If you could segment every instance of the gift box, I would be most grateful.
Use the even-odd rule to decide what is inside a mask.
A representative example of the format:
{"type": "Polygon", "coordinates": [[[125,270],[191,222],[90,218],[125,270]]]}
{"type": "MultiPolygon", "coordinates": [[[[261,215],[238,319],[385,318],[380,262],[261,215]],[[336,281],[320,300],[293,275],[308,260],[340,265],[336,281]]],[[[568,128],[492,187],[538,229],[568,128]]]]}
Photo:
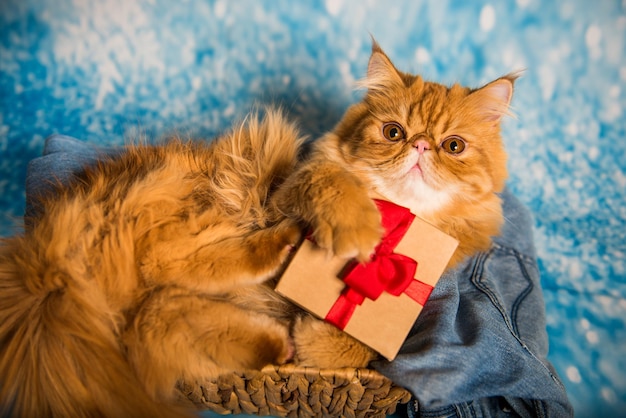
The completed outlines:
{"type": "Polygon", "coordinates": [[[458,241],[411,213],[408,209],[385,200],[375,199],[376,204],[381,212],[384,231],[382,240],[368,263],[359,263],[331,256],[309,239],[304,240],[285,270],[277,286],[276,291],[311,313],[333,324],[372,348],[389,360],[393,360],[396,355],[458,245],[458,241]]]}

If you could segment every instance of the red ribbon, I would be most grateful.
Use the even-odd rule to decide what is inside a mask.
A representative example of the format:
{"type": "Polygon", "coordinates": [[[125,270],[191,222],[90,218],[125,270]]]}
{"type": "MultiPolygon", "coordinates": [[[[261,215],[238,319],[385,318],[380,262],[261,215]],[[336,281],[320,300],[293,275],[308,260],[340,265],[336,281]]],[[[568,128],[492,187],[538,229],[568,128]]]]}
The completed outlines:
{"type": "Polygon", "coordinates": [[[399,243],[409,228],[415,217],[408,209],[383,200],[374,200],[382,216],[382,225],[385,231],[382,239],[368,263],[353,263],[344,270],[345,275],[343,279],[346,286],[337,300],[326,315],[325,320],[341,329],[345,328],[357,306],[361,305],[366,298],[376,300],[384,291],[398,297],[403,292],[421,305],[425,304],[432,291],[432,286],[414,279],[418,263],[410,257],[393,252],[395,248],[399,243]]]}

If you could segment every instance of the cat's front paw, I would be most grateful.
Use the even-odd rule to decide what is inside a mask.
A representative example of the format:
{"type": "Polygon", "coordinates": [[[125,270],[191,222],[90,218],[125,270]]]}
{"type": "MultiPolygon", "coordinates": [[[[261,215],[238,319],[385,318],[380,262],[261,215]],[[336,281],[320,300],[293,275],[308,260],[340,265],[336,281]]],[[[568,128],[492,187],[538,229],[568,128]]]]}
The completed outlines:
{"type": "Polygon", "coordinates": [[[380,242],[383,231],[381,224],[381,216],[374,202],[366,196],[360,196],[357,198],[348,200],[343,202],[330,213],[323,214],[314,227],[313,236],[320,247],[331,250],[334,255],[343,258],[355,258],[361,261],[368,261],[375,248],[380,242]]]}

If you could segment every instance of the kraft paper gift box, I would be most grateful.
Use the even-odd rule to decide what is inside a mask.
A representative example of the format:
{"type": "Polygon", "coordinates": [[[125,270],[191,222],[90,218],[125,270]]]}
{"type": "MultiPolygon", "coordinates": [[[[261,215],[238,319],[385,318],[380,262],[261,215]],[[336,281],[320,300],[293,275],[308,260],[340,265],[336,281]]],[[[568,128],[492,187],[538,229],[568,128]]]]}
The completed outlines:
{"type": "Polygon", "coordinates": [[[384,200],[375,200],[382,215],[385,232],[383,238],[370,262],[361,264],[336,257],[330,257],[327,250],[321,249],[308,239],[304,240],[286,269],[277,286],[276,291],[311,313],[335,325],[390,360],[394,359],[456,248],[458,243],[455,239],[414,215],[407,209],[384,200]]]}

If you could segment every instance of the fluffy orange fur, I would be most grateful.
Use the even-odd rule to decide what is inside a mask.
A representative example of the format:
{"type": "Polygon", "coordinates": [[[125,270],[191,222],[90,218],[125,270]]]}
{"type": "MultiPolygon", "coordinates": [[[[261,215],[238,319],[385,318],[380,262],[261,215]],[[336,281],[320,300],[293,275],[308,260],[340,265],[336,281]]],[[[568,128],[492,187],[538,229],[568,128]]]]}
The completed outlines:
{"type": "Polygon", "coordinates": [[[315,142],[311,156],[297,167],[302,137],[279,112],[269,111],[261,121],[255,116],[210,144],[174,141],[158,146],[139,145],[86,171],[76,181],[40,202],[44,212],[23,235],[0,241],[0,414],[17,416],[166,417],[186,414],[174,404],[176,382],[210,378],[218,374],[280,364],[293,358],[298,364],[325,368],[366,366],[376,353],[335,328],[299,311],[272,292],[272,284],[302,232],[299,223],[309,224],[318,243],[338,256],[366,261],[381,237],[380,216],[371,198],[375,193],[406,207],[461,241],[450,265],[486,248],[503,223],[499,196],[506,177],[505,154],[499,132],[499,121],[508,109],[515,76],[506,76],[475,90],[456,85],[449,88],[397,70],[375,43],[363,85],[368,89],[364,99],[350,108],[335,129],[315,142]]]}
{"type": "Polygon", "coordinates": [[[270,111],[260,123],[255,116],[222,138],[210,143],[190,143],[174,140],[162,146],[136,146],[121,155],[85,172],[79,180],[40,203],[45,212],[24,235],[3,240],[0,248],[0,409],[3,415],[31,417],[108,416],[175,416],[185,413],[171,406],[177,381],[205,378],[227,371],[255,368],[286,362],[292,355],[286,307],[263,282],[274,276],[300,237],[299,225],[269,210],[267,202],[273,191],[293,170],[302,140],[294,126],[279,113],[270,111]]]}
{"type": "MultiPolygon", "coordinates": [[[[368,90],[362,101],[350,107],[335,129],[316,142],[311,156],[278,192],[279,197],[283,195],[281,210],[289,216],[302,219],[313,226],[313,235],[317,243],[337,255],[367,260],[380,238],[380,216],[371,198],[377,194],[408,208],[417,215],[459,240],[460,244],[447,267],[452,267],[466,257],[489,248],[492,236],[497,235],[503,222],[501,203],[498,193],[503,189],[507,175],[505,150],[500,135],[500,120],[508,111],[516,75],[508,75],[475,90],[457,85],[447,87],[398,70],[374,41],[366,78],[360,84],[368,90]]],[[[350,363],[350,356],[363,357],[351,350],[346,353],[329,353],[329,346],[336,346],[347,338],[326,324],[302,329],[301,335],[295,334],[296,352],[299,360],[306,364],[331,366],[335,363],[350,363]]]]}

